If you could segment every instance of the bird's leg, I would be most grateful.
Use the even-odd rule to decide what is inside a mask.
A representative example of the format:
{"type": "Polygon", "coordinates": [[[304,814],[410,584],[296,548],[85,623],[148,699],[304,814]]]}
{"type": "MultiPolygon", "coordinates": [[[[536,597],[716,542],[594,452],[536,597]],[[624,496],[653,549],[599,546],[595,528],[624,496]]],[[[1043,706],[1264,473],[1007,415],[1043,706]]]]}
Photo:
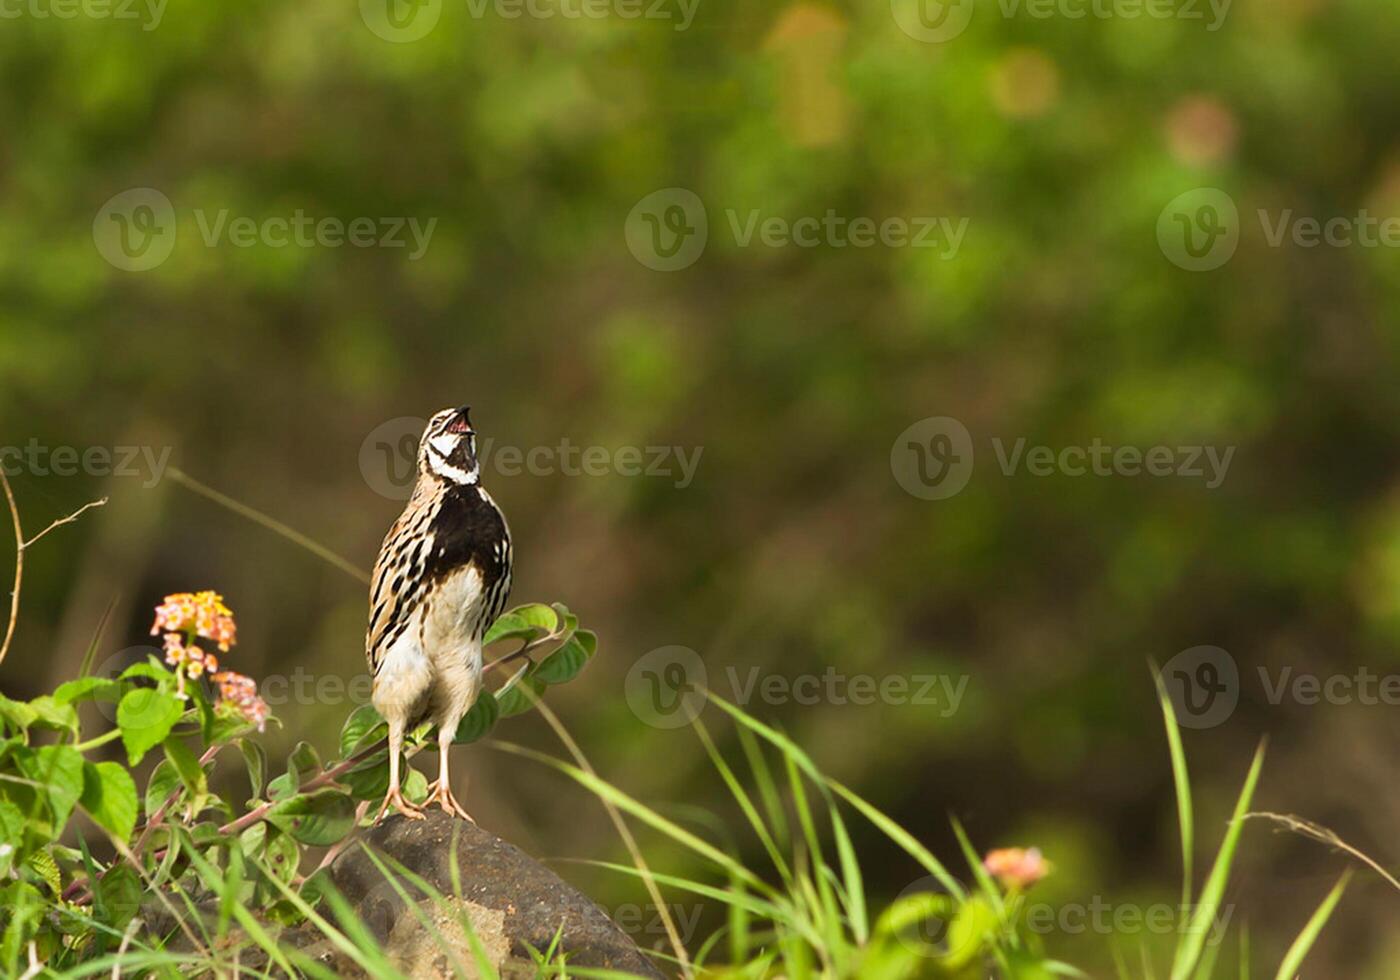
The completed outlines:
{"type": "Polygon", "coordinates": [[[449,777],[449,759],[448,754],[457,726],[453,724],[440,726],[438,733],[438,749],[440,769],[438,781],[431,786],[429,795],[424,805],[429,806],[434,802],[438,802],[444,811],[451,815],[459,816],[475,824],[474,820],[457,801],[451,791],[449,777]]]}
{"type": "Polygon", "coordinates": [[[400,782],[400,765],[404,732],[404,724],[402,720],[391,720],[389,724],[389,750],[390,780],[389,787],[382,805],[375,819],[376,823],[385,816],[391,804],[407,818],[420,820],[425,818],[421,809],[407,800],[402,794],[400,782]]]}

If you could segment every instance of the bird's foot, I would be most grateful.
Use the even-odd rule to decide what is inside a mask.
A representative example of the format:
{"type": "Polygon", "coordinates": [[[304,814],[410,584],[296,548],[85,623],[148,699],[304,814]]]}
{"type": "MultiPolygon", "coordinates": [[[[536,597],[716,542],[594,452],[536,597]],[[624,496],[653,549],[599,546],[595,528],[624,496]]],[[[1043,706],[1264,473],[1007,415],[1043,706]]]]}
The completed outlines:
{"type": "Polygon", "coordinates": [[[374,821],[376,824],[382,820],[392,804],[402,815],[409,819],[416,820],[422,820],[426,818],[422,808],[410,802],[404,797],[400,788],[394,787],[388,791],[374,821]]]}
{"type": "Polygon", "coordinates": [[[437,802],[447,814],[457,816],[475,824],[475,820],[458,802],[452,793],[449,785],[444,781],[439,781],[431,785],[429,794],[424,803],[425,808],[437,802]]]}

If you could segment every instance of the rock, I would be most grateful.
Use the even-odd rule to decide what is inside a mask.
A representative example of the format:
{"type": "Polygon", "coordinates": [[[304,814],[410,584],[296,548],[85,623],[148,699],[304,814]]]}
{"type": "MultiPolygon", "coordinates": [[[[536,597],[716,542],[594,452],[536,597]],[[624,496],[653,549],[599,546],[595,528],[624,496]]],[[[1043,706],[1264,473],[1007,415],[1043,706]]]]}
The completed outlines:
{"type": "MultiPolygon", "coordinates": [[[[625,934],[590,900],[519,849],[471,823],[434,809],[420,822],[395,814],[361,835],[361,841],[380,855],[387,855],[447,897],[445,903],[427,899],[402,875],[397,881],[418,903],[420,915],[411,910],[360,846],[352,845],[332,863],[331,879],[402,971],[415,978],[453,977],[453,966],[443,943],[469,971],[476,972],[473,951],[458,916],[465,911],[486,956],[504,977],[535,975],[530,947],[545,952],[560,933],[559,948],[569,965],[619,971],[649,978],[664,977],[625,934]],[[452,866],[453,834],[461,889],[460,900],[454,896],[452,866]]],[[[333,956],[342,975],[354,973],[333,956]]]]}

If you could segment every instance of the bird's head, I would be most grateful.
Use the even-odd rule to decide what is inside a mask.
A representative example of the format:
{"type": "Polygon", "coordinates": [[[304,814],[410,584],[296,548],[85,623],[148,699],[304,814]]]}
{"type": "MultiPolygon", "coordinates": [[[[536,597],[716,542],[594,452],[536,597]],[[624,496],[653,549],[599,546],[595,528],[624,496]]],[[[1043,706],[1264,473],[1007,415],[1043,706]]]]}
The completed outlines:
{"type": "Polygon", "coordinates": [[[469,406],[441,410],[428,423],[420,443],[418,464],[420,473],[433,476],[448,483],[463,485],[476,484],[479,479],[479,465],[477,454],[475,433],[469,421],[469,406]]]}

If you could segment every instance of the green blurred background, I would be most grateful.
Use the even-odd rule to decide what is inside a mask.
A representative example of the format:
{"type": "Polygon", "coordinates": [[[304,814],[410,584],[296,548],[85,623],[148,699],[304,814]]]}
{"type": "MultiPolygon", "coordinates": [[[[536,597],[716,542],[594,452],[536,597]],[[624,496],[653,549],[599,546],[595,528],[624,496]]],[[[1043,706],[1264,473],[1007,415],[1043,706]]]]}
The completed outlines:
{"type": "MultiPolygon", "coordinates": [[[[1170,770],[1147,665],[1203,643],[1230,650],[1243,675],[1239,706],[1223,725],[1188,733],[1203,851],[1215,843],[1258,738],[1271,739],[1258,808],[1306,814],[1392,865],[1399,805],[1395,705],[1269,703],[1256,668],[1326,675],[1400,671],[1400,486],[1396,466],[1400,268],[1393,248],[1273,245],[1257,217],[1400,214],[1400,8],[1380,0],[1238,0],[1224,17],[1045,17],[981,2],[965,32],[938,43],[910,36],[911,5],[698,1],[689,24],[675,0],[653,16],[517,17],[479,0],[175,4],[129,16],[40,17],[34,4],[0,22],[0,446],[141,447],[367,568],[399,504],[387,447],[437,408],[469,402],[481,436],[498,447],[679,447],[702,454],[693,478],[485,469],[517,541],[516,601],[565,601],[602,637],[599,658],[553,702],[602,775],[687,822],[739,824],[692,733],[646,725],[624,697],[629,669],[649,650],[677,644],[699,652],[713,688],[731,697],[736,676],[966,676],[958,711],[904,703],[749,703],[951,862],[953,812],[980,846],[1040,845],[1057,869],[1035,894],[1051,903],[1174,903],[1179,865],[1170,770]],[[990,439],[1032,444],[1237,447],[1226,479],[1002,474],[990,439]],[[968,219],[959,249],[741,244],[748,218],[820,216],[968,219]],[[229,218],[435,221],[426,249],[204,240],[223,210],[229,218]],[[955,497],[925,501],[903,490],[890,463],[901,432],[931,415],[960,419],[977,447],[971,482],[955,497]],[[1183,270],[1157,236],[1168,202],[1198,187],[1221,188],[1238,207],[1238,250],[1215,270],[1183,270]],[[669,272],[646,260],[643,198],[665,188],[693,192],[709,220],[703,255],[669,272]],[[158,190],[174,210],[146,269],[123,268],[112,234],[149,232],[159,196],[111,199],[135,187],[158,190]]],[[[165,477],[49,473],[10,457],[9,470],[30,532],[97,495],[112,501],[29,552],[17,642],[1,673],[6,694],[30,697],[73,675],[106,604],[117,601],[98,660],[144,641],[151,607],[167,592],[216,587],[239,615],[235,668],[263,678],[362,675],[365,589],[347,574],[165,477]]],[[[621,858],[597,803],[547,770],[477,745],[457,753],[468,805],[483,825],[545,858],[621,858]]],[[[1251,825],[1228,900],[1270,965],[1341,869],[1321,847],[1251,825]]],[[[1310,963],[1313,977],[1396,977],[1398,896],[1370,878],[1355,883],[1310,963]]],[[[274,748],[306,737],[329,752],[349,703],[324,690],[278,705],[274,748]]],[[[891,898],[920,877],[907,859],[862,826],[857,837],[873,892],[891,898]]],[[[560,869],[614,911],[646,900],[632,882],[567,864],[560,869]]],[[[1107,967],[1105,935],[1053,937],[1050,948],[1093,972],[1107,967]]],[[[538,717],[503,722],[498,737],[558,749],[538,717]]],[[[653,867],[687,872],[683,856],[650,841],[653,867]]],[[[685,905],[709,929],[720,910],[685,905]]],[[[645,913],[638,939],[661,936],[645,913]]]]}

